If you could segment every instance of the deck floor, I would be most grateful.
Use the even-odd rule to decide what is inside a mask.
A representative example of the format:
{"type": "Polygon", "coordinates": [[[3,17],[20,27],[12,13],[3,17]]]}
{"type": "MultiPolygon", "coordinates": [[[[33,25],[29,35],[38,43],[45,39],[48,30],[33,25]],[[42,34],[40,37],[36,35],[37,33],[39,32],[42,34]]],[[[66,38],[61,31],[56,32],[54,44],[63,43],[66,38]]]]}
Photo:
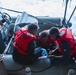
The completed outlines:
{"type": "MultiPolygon", "coordinates": [[[[70,69],[66,66],[54,66],[42,72],[37,73],[33,73],[32,71],[32,75],[67,75],[69,70],[70,69]]],[[[18,72],[10,72],[9,75],[26,75],[25,71],[20,71],[18,72]]],[[[76,72],[76,69],[74,69],[75,70],[76,72]]]]}
{"type": "MultiPolygon", "coordinates": [[[[7,56],[5,56],[5,58],[3,60],[5,68],[6,71],[7,69],[12,71],[7,71],[8,75],[26,75],[25,68],[28,67],[30,67],[32,75],[67,75],[69,70],[70,69],[74,69],[76,72],[76,64],[72,63],[74,64],[64,65],[53,65],[50,67],[49,68],[47,67],[51,65],[49,58],[43,59],[38,61],[31,65],[25,66],[26,67],[22,69],[18,71],[13,71],[17,69],[17,70],[23,67],[21,66],[23,65],[20,65],[14,62],[12,59],[11,55],[7,56]],[[39,72],[37,71],[40,71],[46,68],[47,68],[45,71],[39,72]],[[37,73],[36,74],[36,72],[37,72],[37,73]]],[[[2,75],[1,73],[0,75],[2,75]]],[[[1,68],[1,67],[0,66],[0,68],[1,68]]],[[[3,75],[4,75],[4,74],[3,73],[3,75]]]]}

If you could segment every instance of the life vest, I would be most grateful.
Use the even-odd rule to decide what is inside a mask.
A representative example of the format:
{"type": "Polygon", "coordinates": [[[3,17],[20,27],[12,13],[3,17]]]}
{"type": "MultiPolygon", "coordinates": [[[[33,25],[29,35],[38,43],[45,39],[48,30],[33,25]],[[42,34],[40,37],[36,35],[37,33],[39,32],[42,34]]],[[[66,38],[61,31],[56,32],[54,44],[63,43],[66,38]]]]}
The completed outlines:
{"type": "Polygon", "coordinates": [[[28,45],[32,40],[36,40],[36,36],[32,35],[34,34],[29,33],[28,29],[24,30],[21,29],[17,31],[16,34],[16,35],[14,39],[14,44],[13,44],[15,49],[21,54],[26,55],[28,55],[27,51],[28,49],[28,45]]]}
{"type": "Polygon", "coordinates": [[[50,44],[50,43],[54,44],[55,42],[51,36],[49,35],[48,30],[44,30],[43,32],[46,32],[48,36],[48,41],[47,39],[46,43],[40,35],[39,38],[42,44],[46,46],[50,44]]]}
{"type": "Polygon", "coordinates": [[[76,50],[75,41],[71,31],[70,30],[66,28],[63,28],[59,30],[59,32],[60,38],[57,38],[56,40],[58,44],[59,48],[60,49],[58,49],[60,53],[62,53],[62,49],[60,47],[62,39],[63,40],[67,41],[70,45],[70,51],[71,49],[70,54],[71,55],[75,54],[73,53],[76,52],[76,50]]]}

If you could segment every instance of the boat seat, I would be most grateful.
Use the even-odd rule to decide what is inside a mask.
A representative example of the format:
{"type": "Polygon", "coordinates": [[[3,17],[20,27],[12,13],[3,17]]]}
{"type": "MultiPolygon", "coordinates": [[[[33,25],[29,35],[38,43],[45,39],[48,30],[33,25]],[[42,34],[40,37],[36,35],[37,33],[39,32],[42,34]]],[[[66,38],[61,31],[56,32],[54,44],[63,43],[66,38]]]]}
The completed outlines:
{"type": "Polygon", "coordinates": [[[4,51],[5,47],[4,41],[4,37],[3,30],[0,30],[0,53],[1,55],[4,51]]]}
{"type": "MultiPolygon", "coordinates": [[[[19,70],[24,68],[23,65],[21,65],[15,62],[14,61],[12,57],[13,56],[8,54],[4,56],[3,60],[4,66],[5,64],[5,69],[8,71],[12,71],[19,70]]],[[[48,67],[49,65],[50,67],[50,62],[49,58],[45,58],[47,59],[43,59],[38,61],[31,65],[25,65],[25,69],[26,67],[30,67],[33,71],[38,71],[48,67]]]]}
{"type": "Polygon", "coordinates": [[[0,54],[2,54],[3,53],[5,48],[6,48],[7,44],[12,36],[10,33],[11,28],[12,30],[12,25],[5,24],[5,26],[4,24],[0,30],[0,54]]]}
{"type": "Polygon", "coordinates": [[[4,40],[5,38],[4,42],[8,43],[10,39],[12,36],[10,31],[12,31],[13,27],[13,25],[11,25],[5,24],[4,29],[3,27],[4,36],[5,36],[4,40]],[[6,29],[5,27],[5,25],[7,27],[6,29]]]}
{"type": "Polygon", "coordinates": [[[31,23],[20,23],[14,26],[14,32],[15,32],[21,28],[21,27],[25,27],[27,25],[31,23]]]}

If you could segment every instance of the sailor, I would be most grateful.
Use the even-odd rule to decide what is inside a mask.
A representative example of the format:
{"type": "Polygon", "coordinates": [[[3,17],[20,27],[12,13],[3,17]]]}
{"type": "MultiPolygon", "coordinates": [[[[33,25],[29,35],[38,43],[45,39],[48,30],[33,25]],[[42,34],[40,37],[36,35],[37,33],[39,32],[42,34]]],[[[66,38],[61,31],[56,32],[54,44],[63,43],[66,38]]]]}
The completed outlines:
{"type": "MultiPolygon", "coordinates": [[[[69,29],[65,28],[57,29],[59,28],[53,27],[51,28],[50,29],[49,34],[51,35],[53,39],[57,42],[58,46],[58,50],[61,56],[53,56],[56,58],[61,58],[63,61],[67,63],[67,64],[71,62],[71,59],[74,59],[72,58],[76,59],[76,49],[75,40],[73,36],[71,31],[69,29]]],[[[51,53],[50,50],[49,53],[51,53]]]]}
{"type": "Polygon", "coordinates": [[[36,59],[37,61],[38,57],[44,55],[44,56],[48,54],[47,53],[45,49],[38,47],[40,48],[36,48],[36,44],[35,40],[36,42],[36,37],[38,30],[38,26],[34,24],[31,24],[28,26],[29,27],[24,30],[21,29],[16,32],[16,35],[14,39],[14,42],[13,47],[14,45],[13,57],[14,61],[15,61],[21,64],[27,65],[32,64],[36,59]]]}
{"type": "Polygon", "coordinates": [[[41,32],[40,31],[37,41],[37,45],[38,47],[42,47],[46,49],[47,51],[48,52],[50,51],[48,50],[53,50],[55,48],[56,44],[54,39],[52,39],[52,38],[49,34],[49,30],[45,30],[41,32]]]}

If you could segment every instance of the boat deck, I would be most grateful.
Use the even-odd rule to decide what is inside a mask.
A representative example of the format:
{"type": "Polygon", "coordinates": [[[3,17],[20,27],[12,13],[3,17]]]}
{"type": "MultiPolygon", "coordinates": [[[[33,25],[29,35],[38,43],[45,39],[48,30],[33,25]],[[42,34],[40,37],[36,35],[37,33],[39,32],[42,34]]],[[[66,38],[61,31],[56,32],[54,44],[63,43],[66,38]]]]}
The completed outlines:
{"type": "Polygon", "coordinates": [[[32,75],[67,75],[68,74],[69,69],[74,69],[76,71],[76,64],[73,63],[73,64],[72,63],[68,65],[53,65],[51,66],[51,64],[49,58],[46,58],[46,59],[42,59],[38,61],[31,65],[27,65],[27,66],[25,66],[25,68],[21,65],[17,63],[16,63],[12,60],[12,56],[11,55],[9,55],[8,56],[7,55],[3,58],[3,63],[4,63],[5,68],[7,70],[8,75],[26,75],[25,69],[26,67],[30,67],[32,75]],[[44,70],[45,69],[45,70],[44,70]],[[43,70],[44,70],[44,71],[43,70]]]}

